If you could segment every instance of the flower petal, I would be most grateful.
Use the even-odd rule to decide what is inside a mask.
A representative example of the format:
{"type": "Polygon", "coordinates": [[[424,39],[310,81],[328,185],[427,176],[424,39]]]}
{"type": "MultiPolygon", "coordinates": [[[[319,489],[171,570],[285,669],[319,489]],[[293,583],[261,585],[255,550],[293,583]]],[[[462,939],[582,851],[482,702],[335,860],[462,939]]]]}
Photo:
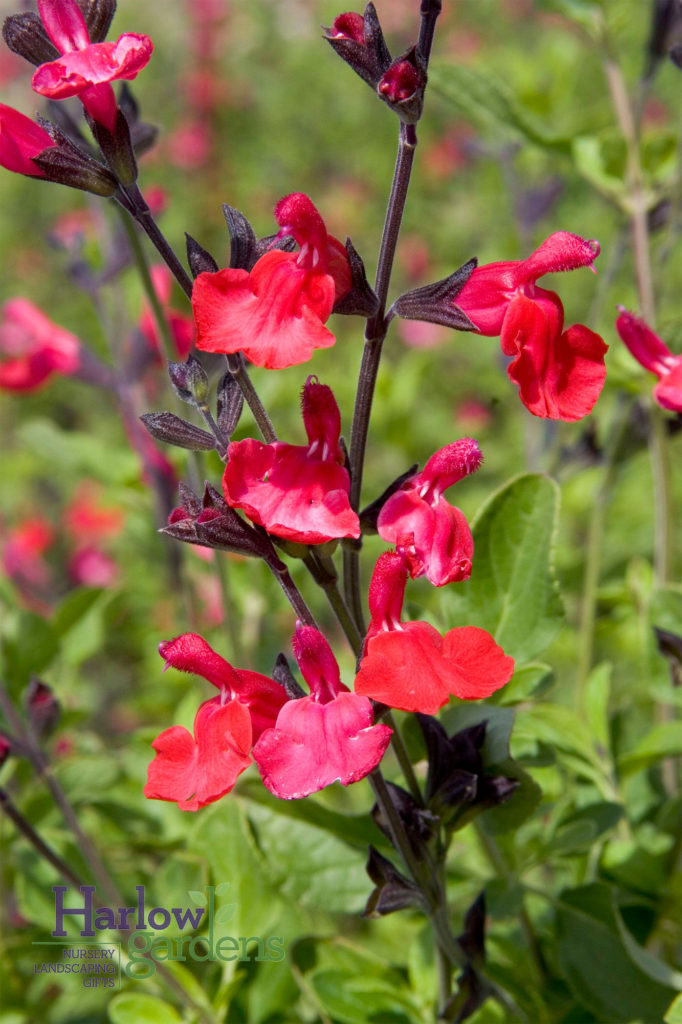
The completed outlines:
{"type": "Polygon", "coordinates": [[[315,349],[329,347],[335,343],[335,337],[324,325],[332,310],[335,294],[334,279],[329,275],[297,266],[297,254],[272,251],[260,258],[251,272],[230,269],[199,275],[195,281],[192,302],[197,328],[197,348],[206,351],[232,353],[241,351],[256,365],[276,369],[299,364],[310,359],[315,349]]]}
{"type": "Polygon", "coordinates": [[[456,682],[451,692],[460,699],[473,700],[487,697],[510,681],[514,668],[514,659],[506,655],[503,650],[485,630],[472,626],[453,628],[443,637],[442,656],[448,659],[457,672],[456,682]]]}
{"type": "Polygon", "coordinates": [[[267,788],[281,799],[297,799],[311,794],[338,780],[346,786],[363,778],[378,765],[388,744],[392,730],[383,724],[373,725],[373,713],[370,701],[352,693],[342,693],[326,704],[318,704],[312,696],[290,701],[282,708],[275,728],[264,733],[254,748],[253,755],[267,788]]]}
{"type": "Polygon", "coordinates": [[[184,727],[175,726],[160,734],[152,745],[158,755],[149,766],[144,795],[149,798],[176,801],[181,810],[194,810],[218,799],[232,789],[238,776],[251,762],[249,755],[252,737],[250,717],[247,708],[236,700],[222,706],[218,697],[200,705],[194,724],[194,739],[184,727]]]}

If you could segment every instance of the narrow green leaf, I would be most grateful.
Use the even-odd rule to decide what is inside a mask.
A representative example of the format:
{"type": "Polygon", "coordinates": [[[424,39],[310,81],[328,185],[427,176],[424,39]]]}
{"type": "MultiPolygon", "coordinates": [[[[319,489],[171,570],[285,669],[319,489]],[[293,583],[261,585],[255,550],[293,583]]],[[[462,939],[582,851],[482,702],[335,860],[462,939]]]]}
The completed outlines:
{"type": "Polygon", "coordinates": [[[489,72],[448,62],[434,61],[429,70],[429,82],[431,87],[444,98],[464,117],[483,128],[505,136],[519,136],[536,145],[566,154],[570,153],[571,140],[555,132],[516,98],[505,81],[496,77],[489,72]]]}
{"type": "Polygon", "coordinates": [[[634,750],[624,755],[619,759],[619,768],[622,774],[626,774],[646,768],[659,762],[662,758],[682,754],[682,729],[679,723],[670,721],[658,724],[638,742],[634,750]]]}

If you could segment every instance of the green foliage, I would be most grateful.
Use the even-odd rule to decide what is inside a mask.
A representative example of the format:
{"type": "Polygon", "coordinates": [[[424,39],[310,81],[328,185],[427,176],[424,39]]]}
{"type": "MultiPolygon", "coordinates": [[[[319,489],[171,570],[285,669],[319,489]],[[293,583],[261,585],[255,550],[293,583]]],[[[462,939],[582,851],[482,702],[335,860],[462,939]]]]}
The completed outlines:
{"type": "MultiPolygon", "coordinates": [[[[486,456],[482,469],[446,494],[473,524],[475,551],[471,580],[435,591],[423,580],[409,583],[405,617],[430,620],[442,630],[472,624],[489,630],[516,663],[513,680],[484,703],[453,702],[438,715],[449,734],[486,721],[483,770],[520,783],[507,802],[459,819],[445,875],[454,935],[480,890],[487,899],[485,980],[499,992],[466,1018],[473,1024],[682,1023],[680,960],[682,699],[652,629],[682,635],[680,538],[672,531],[672,566],[661,581],[660,518],[653,496],[647,420],[652,377],[636,366],[613,332],[614,308],[639,305],[629,224],[633,167],[610,100],[603,60],[616,55],[627,87],[643,106],[638,174],[648,216],[659,329],[674,352],[681,352],[679,71],[665,59],[642,87],[650,5],[608,0],[483,1],[442,5],[413,176],[389,297],[448,274],[473,254],[482,262],[522,258],[559,228],[600,239],[597,279],[584,270],[539,282],[560,292],[567,324],[586,323],[609,343],[607,388],[583,424],[553,424],[527,415],[505,373],[497,339],[429,330],[415,341],[406,322],[394,321],[381,359],[362,502],[374,500],[399,474],[454,438],[471,433],[486,456]],[[629,415],[612,471],[604,464],[622,411],[629,415]],[[605,523],[597,556],[588,547],[589,533],[602,510],[605,523]]],[[[122,979],[122,991],[82,988],[73,978],[33,971],[53,927],[57,871],[1,816],[0,1024],[426,1024],[435,1018],[438,974],[432,930],[417,909],[368,920],[360,915],[373,886],[364,869],[369,845],[406,870],[369,813],[374,799],[368,783],[329,789],[303,801],[277,801],[250,768],[227,798],[192,815],[142,794],[153,737],[176,723],[191,728],[196,706],[215,692],[200,679],[162,670],[158,642],[193,629],[236,665],[269,673],[280,650],[290,656],[291,610],[263,565],[227,556],[211,564],[157,536],[167,514],[158,509],[121,423],[116,396],[70,379],[56,379],[35,395],[1,395],[0,424],[3,439],[2,548],[13,527],[38,514],[49,520],[57,538],[44,556],[52,587],[47,609],[5,574],[0,579],[0,678],[22,710],[31,676],[43,677],[59,699],[62,717],[44,744],[54,776],[129,906],[143,884],[150,906],[208,908],[207,886],[215,886],[215,938],[244,938],[244,955],[233,961],[167,960],[151,980],[122,979]],[[65,533],[66,509],[84,478],[126,517],[122,533],[107,547],[119,570],[112,587],[75,587],[68,574],[76,542],[65,533]],[[282,960],[258,959],[259,941],[282,940],[282,960]],[[216,563],[224,569],[224,607],[218,611],[216,563]]],[[[154,64],[131,85],[145,118],[163,127],[158,156],[141,160],[142,191],[161,184],[169,196],[161,227],[179,252],[186,228],[224,265],[228,241],[219,205],[226,200],[246,213],[259,235],[273,232],[272,205],[290,190],[310,192],[335,236],[352,238],[372,279],[394,154],[395,119],[318,37],[340,10],[334,2],[232,4],[211,75],[220,94],[211,157],[204,166],[186,167],[189,147],[173,133],[188,122],[196,79],[186,4],[150,5],[120,0],[114,31],[149,31],[155,39],[154,64]]],[[[109,205],[91,206],[80,194],[1,172],[0,232],[6,257],[0,287],[3,300],[22,294],[84,340],[105,364],[130,351],[141,310],[141,288],[130,266],[98,292],[98,309],[80,282],[103,277],[121,225],[109,205]],[[75,253],[43,245],[65,213],[81,217],[86,241],[75,253]]],[[[363,345],[360,319],[339,316],[330,321],[338,342],[304,367],[252,375],[282,440],[303,441],[298,394],[309,371],[335,388],[347,443],[363,345]]],[[[0,785],[43,840],[85,883],[95,880],[86,854],[28,760],[13,756],[0,769],[0,785]]],[[[301,565],[291,563],[292,573],[338,653],[344,681],[351,685],[355,659],[301,565]]],[[[419,5],[376,1],[393,54],[413,43],[419,5]]],[[[180,476],[198,490],[204,478],[220,486],[218,455],[165,450],[180,476]]],[[[162,372],[130,372],[128,397],[151,412],[171,407],[162,372]]],[[[682,502],[682,435],[674,415],[665,416],[673,509],[682,502]]],[[[426,774],[424,740],[412,717],[396,714],[421,786],[426,774]]],[[[3,101],[26,109],[26,77],[3,85],[3,101]]],[[[385,544],[366,536],[361,559],[365,582],[385,544]]],[[[396,785],[406,784],[393,754],[381,766],[396,785]]],[[[214,391],[222,365],[205,360],[214,391]]],[[[246,412],[235,437],[254,435],[246,412]]],[[[175,287],[172,306],[188,311],[175,287]]],[[[170,926],[174,940],[192,932],[170,926]]]]}

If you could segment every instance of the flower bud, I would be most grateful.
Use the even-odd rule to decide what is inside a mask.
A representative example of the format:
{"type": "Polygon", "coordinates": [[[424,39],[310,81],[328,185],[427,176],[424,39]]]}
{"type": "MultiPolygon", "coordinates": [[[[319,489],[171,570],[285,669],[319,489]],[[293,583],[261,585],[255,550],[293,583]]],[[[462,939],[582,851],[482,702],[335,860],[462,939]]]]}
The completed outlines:
{"type": "Polygon", "coordinates": [[[63,184],[102,196],[112,196],[117,190],[116,181],[106,168],[93,159],[70,139],[55,125],[41,118],[36,122],[10,107],[0,103],[0,165],[14,172],[63,184]]]}
{"type": "Polygon", "coordinates": [[[212,450],[216,448],[216,440],[212,434],[199,428],[170,412],[163,412],[143,414],[140,418],[149,433],[155,438],[164,442],[187,450],[202,451],[212,450]]]}
{"type": "Polygon", "coordinates": [[[85,20],[91,42],[96,43],[104,40],[108,32],[116,10],[116,0],[76,0],[85,20]]]}
{"type": "Polygon", "coordinates": [[[427,78],[425,65],[419,56],[416,47],[412,47],[400,57],[395,59],[377,84],[377,94],[400,118],[405,124],[416,124],[422,114],[424,94],[427,78]]]}
{"type": "Polygon", "coordinates": [[[60,711],[59,703],[52,689],[34,676],[30,682],[26,695],[26,708],[30,724],[39,739],[48,735],[53,731],[59,717],[60,711]]]}
{"type": "Polygon", "coordinates": [[[182,401],[197,407],[205,406],[208,398],[208,376],[197,358],[190,354],[185,362],[168,362],[168,371],[170,380],[176,395],[182,401]]]}
{"type": "Polygon", "coordinates": [[[59,57],[59,52],[49,38],[38,15],[34,11],[10,16],[6,19],[3,25],[2,33],[7,45],[10,50],[36,66],[54,60],[59,57]]]}
{"type": "Polygon", "coordinates": [[[376,11],[372,3],[368,3],[363,15],[351,12],[338,15],[330,29],[324,30],[324,36],[335,51],[371,88],[375,89],[384,74],[391,66],[391,57],[385,42],[376,11]]]}

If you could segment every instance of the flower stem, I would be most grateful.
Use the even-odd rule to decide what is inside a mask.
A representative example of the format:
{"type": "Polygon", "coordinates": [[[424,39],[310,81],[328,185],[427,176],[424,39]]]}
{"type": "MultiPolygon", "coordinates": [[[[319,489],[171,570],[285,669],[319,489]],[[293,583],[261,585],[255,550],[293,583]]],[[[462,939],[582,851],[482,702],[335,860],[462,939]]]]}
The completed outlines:
{"type": "Polygon", "coordinates": [[[145,232],[175,277],[187,297],[191,299],[193,287],[193,282],[169,243],[159,228],[150,209],[137,185],[132,185],[115,197],[135,220],[145,232]]]}
{"type": "Polygon", "coordinates": [[[254,387],[246,368],[243,356],[240,352],[236,354],[228,354],[226,358],[229,371],[237,382],[266,443],[271,443],[277,441],[277,435],[270,419],[254,387]]]}
{"type": "Polygon", "coordinates": [[[58,873],[76,888],[80,887],[82,882],[67,863],[46,843],[14,804],[9,795],[4,788],[0,788],[0,808],[29,842],[44,859],[53,866],[58,873]]]}
{"type": "Polygon", "coordinates": [[[579,713],[583,708],[586,682],[592,667],[597,599],[606,517],[618,471],[618,452],[629,421],[630,404],[621,400],[611,425],[609,442],[606,449],[603,476],[591,507],[590,520],[585,561],[578,642],[577,661],[576,703],[579,713]]]}
{"type": "Polygon", "coordinates": [[[0,707],[16,735],[39,777],[45,782],[55,803],[58,807],[77,842],[81,852],[89,866],[93,876],[112,905],[122,905],[121,897],[116,886],[90,838],[83,832],[75,812],[54,774],[45,753],[38,743],[30,724],[26,726],[17,712],[8,691],[0,683],[0,707]]]}
{"type": "MultiPolygon", "coordinates": [[[[350,441],[349,462],[351,480],[350,503],[355,512],[360,508],[363,471],[371,411],[383,344],[387,328],[385,313],[388,291],[398,237],[408,191],[417,140],[415,127],[401,124],[397,156],[380,248],[375,288],[379,303],[378,311],[366,324],[365,343],[357,387],[350,441]]],[[[347,546],[344,551],[344,560],[346,584],[346,598],[357,617],[362,604],[360,596],[359,553],[358,548],[347,546]]]]}
{"type": "Polygon", "coordinates": [[[135,264],[155,320],[161,341],[165,358],[170,362],[177,357],[168,322],[153,284],[147,259],[137,231],[134,224],[124,211],[120,210],[121,220],[129,242],[135,264]]]}

